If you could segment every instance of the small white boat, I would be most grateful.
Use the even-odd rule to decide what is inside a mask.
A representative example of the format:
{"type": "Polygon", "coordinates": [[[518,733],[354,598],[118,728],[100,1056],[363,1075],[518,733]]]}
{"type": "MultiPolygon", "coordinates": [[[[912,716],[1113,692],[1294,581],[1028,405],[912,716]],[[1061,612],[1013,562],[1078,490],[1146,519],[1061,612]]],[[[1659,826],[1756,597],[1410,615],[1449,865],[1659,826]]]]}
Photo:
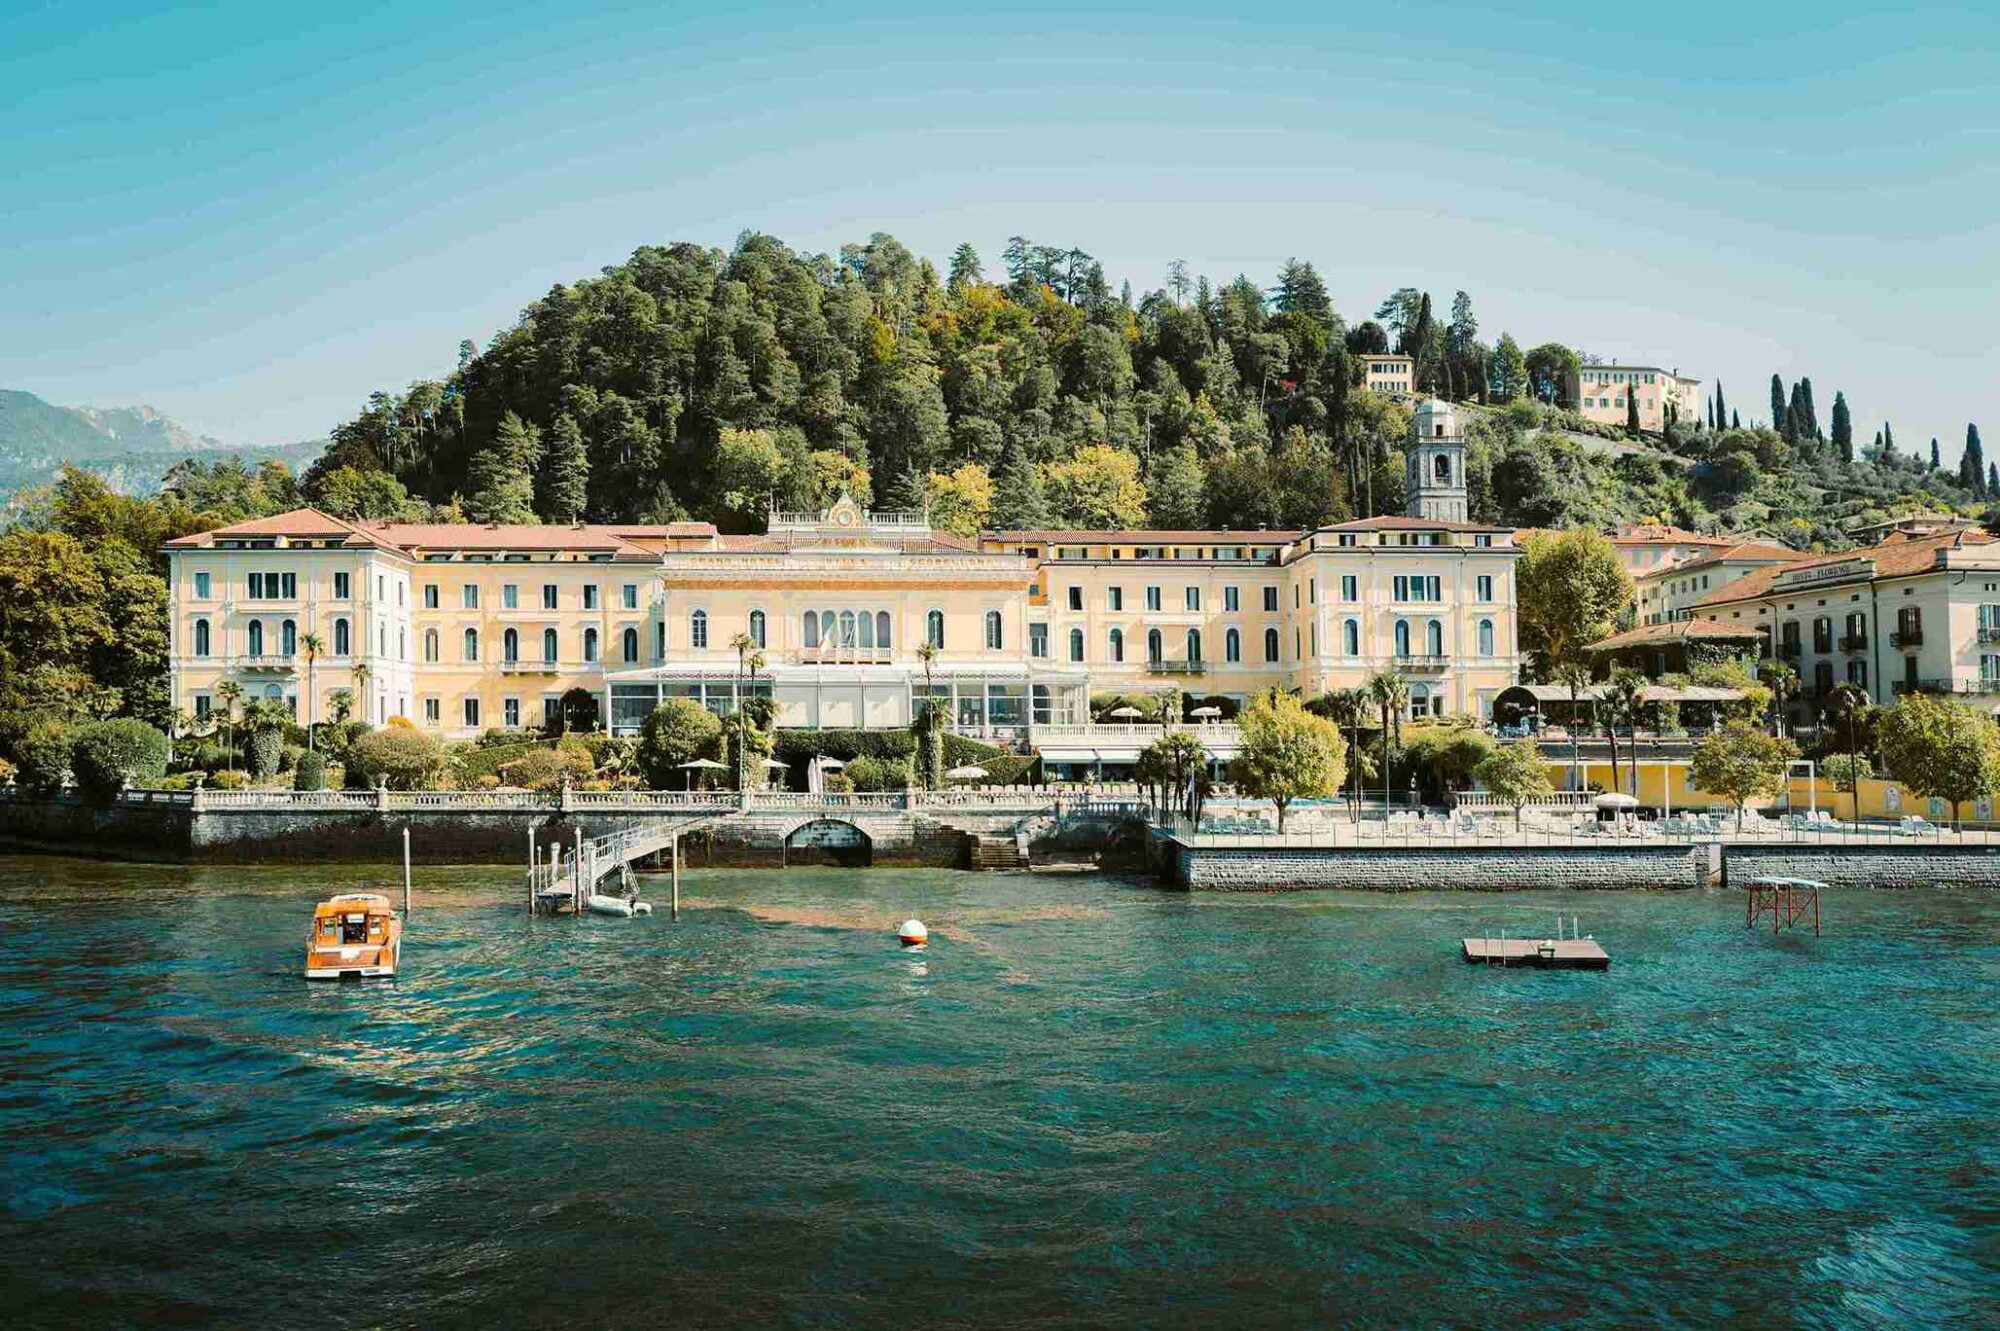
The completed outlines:
{"type": "Polygon", "coordinates": [[[587,898],[586,908],[593,913],[609,916],[627,918],[637,915],[651,915],[653,909],[650,903],[632,898],[593,894],[587,898]]]}

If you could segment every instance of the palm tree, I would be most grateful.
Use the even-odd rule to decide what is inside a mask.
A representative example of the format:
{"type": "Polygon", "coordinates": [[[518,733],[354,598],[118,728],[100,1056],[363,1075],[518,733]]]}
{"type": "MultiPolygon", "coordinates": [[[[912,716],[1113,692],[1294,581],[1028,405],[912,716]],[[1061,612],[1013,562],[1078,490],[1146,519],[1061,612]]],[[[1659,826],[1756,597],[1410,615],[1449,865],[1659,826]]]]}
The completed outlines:
{"type": "Polygon", "coordinates": [[[1351,821],[1358,821],[1361,786],[1361,765],[1359,759],[1359,725],[1369,710],[1370,698],[1365,688],[1343,688],[1330,691],[1324,698],[1324,707],[1330,720],[1338,727],[1348,729],[1350,736],[1350,772],[1349,789],[1351,821]]]}
{"type": "Polygon", "coordinates": [[[936,710],[936,701],[933,689],[933,664],[939,653],[938,645],[927,639],[920,643],[915,651],[923,670],[925,679],[925,695],[924,708],[927,712],[936,710]]]}
{"type": "Polygon", "coordinates": [[[1555,682],[1567,688],[1570,693],[1571,709],[1568,728],[1571,742],[1571,788],[1577,790],[1583,790],[1578,743],[1578,717],[1581,693],[1592,685],[1592,680],[1588,667],[1579,662],[1567,662],[1557,667],[1553,675],[1555,682]]]}
{"type": "Polygon", "coordinates": [[[1836,686],[1828,695],[1828,711],[1845,725],[1847,740],[1846,751],[1850,760],[1849,773],[1853,784],[1851,789],[1852,803],[1851,817],[1859,819],[1859,784],[1856,722],[1869,706],[1869,699],[1865,690],[1853,682],[1845,682],[1836,686]]]}
{"type": "Polygon", "coordinates": [[[1773,735],[1783,737],[1786,732],[1786,704],[1798,693],[1799,676],[1796,670],[1783,662],[1767,662],[1760,667],[1759,674],[1773,693],[1773,735]]]}
{"type": "Polygon", "coordinates": [[[1635,795],[1637,784],[1637,760],[1636,727],[1644,702],[1645,680],[1638,672],[1629,668],[1620,667],[1613,670],[1610,683],[1605,692],[1607,711],[1607,729],[1610,736],[1613,788],[1620,789],[1617,735],[1617,726],[1622,720],[1627,726],[1631,742],[1628,747],[1635,795]]]}
{"type": "Polygon", "coordinates": [[[216,694],[222,705],[222,724],[225,731],[225,743],[229,770],[234,771],[234,736],[236,704],[243,698],[243,687],[234,680],[225,680],[216,688],[216,694]]]}
{"type": "Polygon", "coordinates": [[[368,721],[368,702],[367,685],[372,672],[365,660],[356,662],[352,669],[355,693],[360,701],[363,721],[368,721]]]}
{"type": "Polygon", "coordinates": [[[316,696],[314,669],[317,657],[324,649],[324,641],[314,632],[308,632],[299,639],[299,647],[306,661],[307,690],[306,728],[309,752],[314,748],[314,727],[316,719],[316,696]]]}
{"type": "Polygon", "coordinates": [[[1368,696],[1380,707],[1382,718],[1382,739],[1384,751],[1383,775],[1386,813],[1392,802],[1393,752],[1392,744],[1400,744],[1400,720],[1410,701],[1410,690],[1406,681],[1394,671],[1383,670],[1370,677],[1365,686],[1368,696]]]}
{"type": "Polygon", "coordinates": [[[355,698],[354,691],[350,688],[337,688],[329,692],[329,702],[332,715],[330,720],[337,725],[346,722],[352,714],[355,698]]]}

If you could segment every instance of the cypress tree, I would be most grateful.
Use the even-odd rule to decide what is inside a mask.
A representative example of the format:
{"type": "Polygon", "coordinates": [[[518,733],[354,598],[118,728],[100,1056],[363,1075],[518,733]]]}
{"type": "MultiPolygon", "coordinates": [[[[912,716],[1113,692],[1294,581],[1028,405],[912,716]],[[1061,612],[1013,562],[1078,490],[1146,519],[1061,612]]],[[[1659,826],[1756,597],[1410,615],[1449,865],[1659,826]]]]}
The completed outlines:
{"type": "Polygon", "coordinates": [[[1818,422],[1810,377],[1803,377],[1798,386],[1798,393],[1802,408],[1800,426],[1803,436],[1817,441],[1825,438],[1818,422]]]}
{"type": "Polygon", "coordinates": [[[580,521],[586,504],[589,464],[583,435],[576,421],[566,414],[557,419],[550,431],[543,498],[548,519],[556,523],[571,524],[580,521]]]}
{"type": "Polygon", "coordinates": [[[1780,432],[1789,443],[1798,444],[1803,437],[1805,418],[1800,386],[1794,383],[1789,400],[1784,406],[1781,418],[1780,432]]]}
{"type": "Polygon", "coordinates": [[[1930,449],[1930,470],[1935,471],[1941,469],[1941,456],[1938,438],[1932,437],[1930,449]]]}
{"type": "Polygon", "coordinates": [[[1885,421],[1882,431],[1885,454],[1893,455],[1895,450],[1891,425],[1885,421]]]}
{"type": "Polygon", "coordinates": [[[1628,385],[1626,393],[1627,411],[1627,418],[1626,427],[1629,435],[1634,438],[1638,437],[1640,433],[1639,407],[1637,401],[1636,385],[1628,385]]]}
{"type": "Polygon", "coordinates": [[[1714,398],[1705,399],[1705,409],[1707,424],[1710,431],[1715,431],[1717,424],[1714,398]]]}
{"type": "Polygon", "coordinates": [[[1987,491],[1988,495],[2000,494],[2000,464],[1989,463],[1987,473],[1987,491]]]}
{"type": "Polygon", "coordinates": [[[1983,448],[1976,424],[1968,423],[1965,444],[1960,466],[1961,483],[1976,494],[1984,494],[1987,479],[1983,448]]]}
{"type": "Polygon", "coordinates": [[[1032,529],[1044,527],[1048,524],[1047,504],[1037,471],[1017,442],[1008,447],[996,480],[993,513],[994,526],[1003,529],[1032,529]]]}
{"type": "MultiPolygon", "coordinates": [[[[1832,442],[1843,463],[1851,465],[1853,461],[1853,448],[1851,415],[1843,393],[1837,391],[1832,410],[1832,442]]],[[[1879,456],[1881,441],[1879,433],[1875,442],[1875,452],[1879,456]]]]}
{"type": "Polygon", "coordinates": [[[1771,378],[1770,390],[1771,410],[1771,428],[1782,433],[1786,433],[1787,412],[1788,402],[1781,377],[1774,373],[1771,378]]]}
{"type": "Polygon", "coordinates": [[[1740,417],[1740,413],[1732,410],[1731,415],[1731,428],[1739,430],[1742,428],[1740,417]]]}

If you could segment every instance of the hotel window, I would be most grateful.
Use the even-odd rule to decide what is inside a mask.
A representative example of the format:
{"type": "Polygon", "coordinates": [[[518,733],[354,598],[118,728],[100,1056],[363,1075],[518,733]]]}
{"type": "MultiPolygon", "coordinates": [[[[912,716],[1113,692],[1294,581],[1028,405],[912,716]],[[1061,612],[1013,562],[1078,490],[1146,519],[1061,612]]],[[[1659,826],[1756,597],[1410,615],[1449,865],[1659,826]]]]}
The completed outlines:
{"type": "Polygon", "coordinates": [[[435,697],[426,697],[424,701],[424,715],[426,723],[434,726],[441,723],[441,707],[440,700],[435,697]]]}
{"type": "Polygon", "coordinates": [[[891,636],[891,620],[887,611],[881,611],[876,614],[876,646],[881,649],[888,649],[892,647],[891,636]]]}
{"type": "Polygon", "coordinates": [[[1046,658],[1048,654],[1048,626],[1044,623],[1031,623],[1029,627],[1029,647],[1031,656],[1037,658],[1046,658]]]}
{"type": "Polygon", "coordinates": [[[252,620],[248,623],[247,640],[247,651],[249,656],[256,657],[263,655],[264,639],[264,633],[262,621],[252,620]]]}
{"type": "Polygon", "coordinates": [[[209,622],[205,619],[198,619],[194,625],[194,646],[193,655],[200,657],[205,657],[211,654],[211,632],[209,622]]]}
{"type": "Polygon", "coordinates": [[[1824,654],[1832,652],[1833,642],[1831,618],[1822,616],[1813,620],[1813,649],[1815,653],[1824,654]]]}
{"type": "Polygon", "coordinates": [[[1003,645],[1002,617],[997,610],[988,610],[984,617],[985,645],[988,650],[999,650],[1003,645]]]}
{"type": "Polygon", "coordinates": [[[350,575],[345,572],[334,572],[333,577],[333,599],[345,600],[350,598],[350,575]]]}
{"type": "Polygon", "coordinates": [[[1123,633],[1121,629],[1114,628],[1109,631],[1108,640],[1108,659],[1114,663],[1122,663],[1124,659],[1123,633]]]}
{"type": "Polygon", "coordinates": [[[1264,612],[1276,612],[1279,608],[1278,598],[1280,593],[1276,586],[1267,586],[1262,589],[1263,595],[1262,599],[1264,612]]]}
{"type": "Polygon", "coordinates": [[[594,584],[587,584],[582,588],[583,602],[583,609],[588,610],[595,610],[599,608],[599,587],[594,584]]]}
{"type": "Polygon", "coordinates": [[[562,728],[563,720],[560,695],[546,695],[543,700],[543,725],[546,730],[556,731],[562,728]]]}
{"type": "Polygon", "coordinates": [[[503,723],[507,729],[518,729],[520,725],[520,700],[516,697],[508,697],[503,699],[503,723]]]}
{"type": "Polygon", "coordinates": [[[853,611],[843,611],[838,615],[839,633],[839,645],[846,649],[858,646],[855,617],[853,611]]]}
{"type": "Polygon", "coordinates": [[[480,723],[480,700],[476,697],[465,697],[463,701],[463,714],[465,727],[477,727],[480,723]]]}
{"type": "Polygon", "coordinates": [[[817,613],[811,610],[803,612],[802,621],[802,645],[809,649],[816,648],[820,645],[817,613]]]}
{"type": "Polygon", "coordinates": [[[193,696],[194,717],[199,720],[207,718],[212,713],[212,700],[211,695],[204,693],[198,693],[193,696]]]}
{"type": "Polygon", "coordinates": [[[1477,635],[1478,654],[1483,657],[1495,656],[1495,633],[1493,621],[1489,619],[1483,619],[1478,622],[1477,635]]]}
{"type": "Polygon", "coordinates": [[[1224,587],[1224,610],[1228,613],[1235,613],[1239,611],[1239,589],[1235,586],[1224,587]]]}
{"type": "Polygon", "coordinates": [[[1149,629],[1147,635],[1147,659],[1150,665],[1156,665],[1163,659],[1163,642],[1161,632],[1157,629],[1149,629]]]}
{"type": "Polygon", "coordinates": [[[1316,578],[1309,578],[1308,583],[1308,604],[1316,604],[1316,578]]]}
{"type": "Polygon", "coordinates": [[[1867,687],[1867,662],[1863,660],[1852,660],[1847,663],[1846,674],[1848,682],[1864,689],[1867,687]]]}
{"type": "Polygon", "coordinates": [[[584,630],[583,641],[584,662],[595,664],[599,658],[599,638],[597,628],[591,627],[584,630]]]}
{"type": "Polygon", "coordinates": [[[503,662],[509,664],[517,663],[519,659],[519,638],[518,633],[515,629],[510,627],[503,632],[503,662]]]}
{"type": "Polygon", "coordinates": [[[753,610],[749,616],[748,635],[755,646],[761,650],[767,646],[766,616],[761,610],[753,610]]]}
{"type": "Polygon", "coordinates": [[[1186,661],[1197,663],[1202,660],[1202,643],[1200,630],[1191,628],[1186,631],[1186,661]]]}
{"type": "Polygon", "coordinates": [[[1145,589],[1145,608],[1150,611],[1159,611],[1162,607],[1161,589],[1156,586],[1150,586],[1145,589]]]}
{"type": "Polygon", "coordinates": [[[628,664],[638,663],[639,658],[639,638],[638,629],[631,627],[626,627],[621,636],[623,661],[628,664]]]}
{"type": "Polygon", "coordinates": [[[1069,661],[1074,662],[1082,662],[1084,658],[1084,636],[1082,628],[1070,628],[1069,633],[1069,661]]]}
{"type": "Polygon", "coordinates": [[[479,588],[477,584],[463,584],[462,589],[462,607],[466,609],[479,609],[479,588]]]}
{"type": "Polygon", "coordinates": [[[509,583],[502,586],[502,608],[506,610],[513,610],[518,609],[519,601],[519,585],[509,583]]]}
{"type": "Polygon", "coordinates": [[[1083,589],[1079,586],[1069,586],[1067,592],[1068,608],[1072,611],[1081,611],[1083,607],[1083,589]]]}
{"type": "Polygon", "coordinates": [[[194,596],[199,599],[209,599],[211,591],[211,574],[204,572],[196,572],[194,576],[194,596]]]}
{"type": "Polygon", "coordinates": [[[1359,622],[1351,618],[1343,621],[1342,632],[1342,642],[1344,654],[1351,657],[1359,655],[1359,622]]]}
{"type": "Polygon", "coordinates": [[[423,660],[428,663],[436,663],[439,659],[439,636],[435,628],[425,631],[423,642],[423,660]]]}
{"type": "Polygon", "coordinates": [[[1394,643],[1395,655],[1399,657],[1408,657],[1411,653],[1410,647],[1411,643],[1409,625],[1406,620],[1397,620],[1394,629],[1394,643]]]}
{"type": "Polygon", "coordinates": [[[1493,537],[1489,534],[1477,534],[1474,538],[1474,543],[1475,547],[1484,548],[1490,548],[1493,543],[1493,537]]]}
{"type": "Polygon", "coordinates": [[[1341,601],[1350,603],[1358,601],[1358,575],[1341,575],[1341,601]]]}
{"type": "Polygon", "coordinates": [[[479,658],[479,649],[478,630],[470,628],[466,628],[463,633],[462,650],[462,659],[466,662],[477,662],[479,658]]]}
{"type": "Polygon", "coordinates": [[[1241,659],[1240,633],[1233,627],[1226,631],[1225,638],[1225,661],[1229,663],[1238,663],[1241,659]]]}
{"type": "Polygon", "coordinates": [[[691,648],[699,650],[708,648],[708,621],[705,611],[697,609],[691,612],[689,622],[691,648]]]}
{"type": "Polygon", "coordinates": [[[424,584],[423,593],[423,608],[434,611],[440,607],[440,591],[438,583],[424,584]]]}
{"type": "Polygon", "coordinates": [[[1123,606],[1122,587],[1115,586],[1108,588],[1109,609],[1114,612],[1122,612],[1123,606]]]}
{"type": "Polygon", "coordinates": [[[554,610],[558,608],[558,587],[554,584],[543,584],[542,589],[542,608],[546,610],[554,610]]]}
{"type": "Polygon", "coordinates": [[[1184,589],[1184,606],[1187,611],[1200,611],[1201,605],[1200,587],[1189,586],[1184,589]]]}
{"type": "Polygon", "coordinates": [[[1277,628],[1267,628],[1264,632],[1264,658],[1266,662],[1277,662],[1279,658],[1279,634],[1277,628]]]}
{"type": "Polygon", "coordinates": [[[1491,575],[1480,575],[1475,579],[1476,599],[1483,603],[1490,603],[1493,599],[1493,579],[1491,575]]]}
{"type": "Polygon", "coordinates": [[[1441,601],[1441,577],[1437,575],[1396,575],[1393,580],[1393,598],[1397,601],[1432,602],[1441,601]]]}
{"type": "Polygon", "coordinates": [[[941,611],[931,609],[926,616],[926,641],[932,648],[942,650],[945,643],[945,621],[941,611]]]}
{"type": "Polygon", "coordinates": [[[553,628],[546,628],[543,634],[543,655],[545,664],[555,664],[559,659],[559,636],[557,630],[553,628]]]}
{"type": "Polygon", "coordinates": [[[1439,620],[1430,620],[1427,625],[1426,638],[1426,654],[1432,657],[1442,657],[1444,653],[1443,627],[1439,620]]]}
{"type": "Polygon", "coordinates": [[[635,611],[638,607],[638,584],[623,584],[622,589],[622,604],[624,609],[635,611]]]}

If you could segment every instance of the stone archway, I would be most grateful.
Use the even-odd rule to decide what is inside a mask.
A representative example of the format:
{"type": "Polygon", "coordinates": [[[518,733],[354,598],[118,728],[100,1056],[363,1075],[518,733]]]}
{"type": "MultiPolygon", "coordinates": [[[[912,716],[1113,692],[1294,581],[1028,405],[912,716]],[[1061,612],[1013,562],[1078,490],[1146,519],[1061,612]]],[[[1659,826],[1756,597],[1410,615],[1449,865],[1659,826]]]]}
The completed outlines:
{"type": "Polygon", "coordinates": [[[854,823],[838,819],[822,818],[803,822],[785,837],[784,852],[786,864],[828,864],[846,867],[865,867],[872,863],[872,839],[854,823]]]}

